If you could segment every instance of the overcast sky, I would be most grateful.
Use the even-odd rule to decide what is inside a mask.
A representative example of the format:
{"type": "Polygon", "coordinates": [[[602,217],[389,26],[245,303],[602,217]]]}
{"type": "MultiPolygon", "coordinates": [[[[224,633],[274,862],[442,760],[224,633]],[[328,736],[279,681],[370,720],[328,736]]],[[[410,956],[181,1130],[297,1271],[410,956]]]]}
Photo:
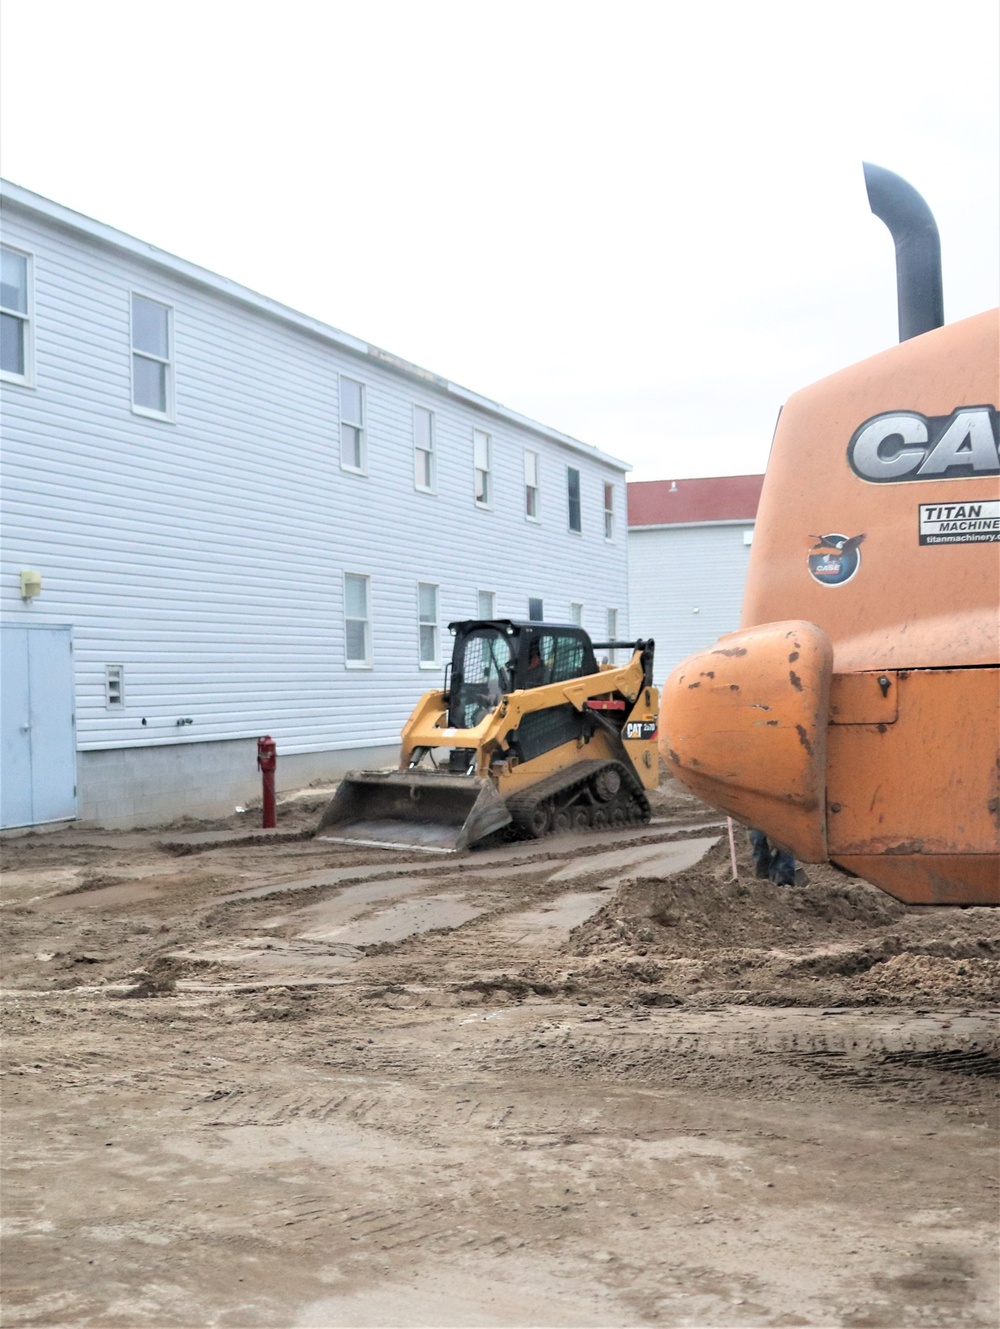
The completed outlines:
{"type": "Polygon", "coordinates": [[[868,208],[860,163],[866,158],[902,174],[927,198],[941,229],[946,317],[950,321],[998,304],[998,11],[994,0],[870,0],[866,3],[587,3],[583,0],[278,3],[2,0],[2,173],[9,179],[258,290],[629,461],[642,480],[763,470],[776,411],[789,392],[897,340],[892,238],[868,208]]]}

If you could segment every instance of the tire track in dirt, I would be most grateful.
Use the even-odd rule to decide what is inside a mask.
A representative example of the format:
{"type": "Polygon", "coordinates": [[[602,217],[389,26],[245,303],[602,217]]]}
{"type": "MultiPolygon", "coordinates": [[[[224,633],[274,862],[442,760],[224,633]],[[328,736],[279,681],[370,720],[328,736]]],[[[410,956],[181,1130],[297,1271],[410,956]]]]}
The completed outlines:
{"type": "Polygon", "coordinates": [[[54,836],[15,848],[22,900],[3,913],[8,945],[5,1049],[5,1324],[200,1324],[461,1323],[491,1304],[507,1310],[506,1324],[762,1324],[987,1325],[995,1312],[996,1156],[988,1126],[995,1116],[997,916],[983,911],[915,911],[827,869],[811,870],[808,888],[786,891],[753,879],[741,840],[739,882],[732,882],[725,844],[689,870],[657,877],[634,858],[611,869],[601,857],[634,844],[651,850],[697,836],[705,814],[689,799],[683,826],[560,849],[551,841],[438,863],[335,852],[308,842],[209,849],[178,860],[149,839],[106,836],[67,854],[54,836]],[[480,917],[337,955],[336,916],[373,919],[398,900],[463,894],[480,917]],[[574,898],[614,878],[597,913],[574,926],[574,898]],[[22,902],[43,878],[76,894],[22,902]],[[245,963],[249,944],[271,959],[271,969],[245,963]],[[328,926],[326,943],[298,934],[328,926]]]}

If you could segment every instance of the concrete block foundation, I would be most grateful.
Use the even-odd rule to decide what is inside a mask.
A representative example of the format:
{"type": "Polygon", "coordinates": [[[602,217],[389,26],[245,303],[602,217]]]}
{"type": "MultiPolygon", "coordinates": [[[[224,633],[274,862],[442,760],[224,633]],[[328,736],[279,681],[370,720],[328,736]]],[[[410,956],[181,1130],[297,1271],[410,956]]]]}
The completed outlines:
{"type": "MultiPolygon", "coordinates": [[[[180,817],[215,818],[229,815],[237,807],[260,797],[261,779],[256,767],[256,738],[211,742],[82,751],[77,754],[79,821],[113,830],[162,825],[180,817]]],[[[279,793],[320,781],[335,781],[350,769],[394,766],[398,759],[398,744],[282,756],[279,748],[276,784],[279,793]]]]}

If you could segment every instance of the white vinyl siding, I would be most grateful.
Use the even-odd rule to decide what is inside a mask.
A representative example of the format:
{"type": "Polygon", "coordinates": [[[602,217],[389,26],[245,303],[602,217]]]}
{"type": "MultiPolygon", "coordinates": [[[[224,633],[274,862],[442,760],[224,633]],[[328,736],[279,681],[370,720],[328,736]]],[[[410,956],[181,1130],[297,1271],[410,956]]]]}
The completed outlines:
{"type": "Polygon", "coordinates": [[[367,471],[365,424],[365,384],[341,374],[340,379],[340,431],[341,465],[346,470],[363,474],[367,471]]]}
{"type": "Polygon", "coordinates": [[[36,388],[3,391],[4,483],[0,497],[4,544],[0,594],[4,615],[73,626],[78,746],[84,750],[218,743],[273,735],[281,756],[397,746],[402,725],[429,681],[419,670],[417,580],[437,585],[438,657],[447,656],[446,623],[472,616],[480,588],[496,590],[495,613],[523,619],[529,596],[538,596],[559,615],[580,590],[582,566],[595,605],[628,603],[624,540],[605,548],[598,518],[587,509],[583,536],[569,536],[562,521],[540,525],[524,521],[524,450],[536,455],[541,489],[556,494],[567,464],[576,464],[597,512],[604,478],[620,481],[624,470],[594,450],[562,441],[451,385],[419,381],[364,344],[264,302],[235,286],[209,286],[210,274],[179,269],[108,231],[96,239],[67,212],[58,222],[11,199],[13,185],[3,198],[3,242],[34,256],[36,388]],[[177,421],[167,426],[131,413],[130,290],[175,309],[172,349],[178,399],[177,421]],[[368,475],[363,482],[340,468],[340,375],[363,383],[368,475]],[[370,669],[347,669],[343,576],[368,574],[370,669]],[[415,395],[434,415],[438,497],[431,500],[412,483],[413,409],[415,395]],[[469,501],[472,430],[490,434],[493,511],[487,518],[469,501]],[[109,661],[125,668],[127,705],[105,707],[105,668],[109,661]],[[39,569],[45,590],[27,607],[20,597],[19,570],[39,569]]]}
{"type": "Polygon", "coordinates": [[[540,519],[539,490],[539,459],[538,454],[532,451],[525,451],[523,460],[524,470],[524,507],[525,515],[528,520],[536,521],[540,519]]]}
{"type": "MultiPolygon", "coordinates": [[[[608,641],[615,641],[618,637],[618,612],[617,608],[608,608],[606,615],[606,623],[607,637],[608,641]]],[[[617,654],[613,649],[609,649],[609,662],[613,664],[616,663],[617,654]]]]}
{"type": "Polygon", "coordinates": [[[568,467],[566,472],[567,488],[568,526],[570,531],[578,534],[582,532],[580,472],[578,468],[568,467]]]}
{"type": "Polygon", "coordinates": [[[715,643],[719,637],[740,628],[743,595],[750,553],[747,534],[752,532],[746,521],[727,523],[654,528],[632,527],[628,533],[630,577],[629,614],[637,636],[655,639],[656,678],[660,683],[684,658],[715,643]]]}
{"type": "Polygon", "coordinates": [[[173,417],[173,367],[172,363],[173,311],[171,307],[134,291],[131,293],[130,308],[132,383],[132,408],[135,413],[165,419],[173,417]]]}
{"type": "Polygon", "coordinates": [[[436,488],[434,417],[433,411],[416,405],[413,409],[414,464],[415,487],[421,492],[434,492],[436,488]]]}
{"type": "Polygon", "coordinates": [[[418,594],[419,663],[422,668],[439,667],[439,633],[438,586],[430,583],[418,583],[418,594]]]}
{"type": "Polygon", "coordinates": [[[496,597],[494,591],[486,591],[480,590],[477,594],[477,618],[484,620],[490,620],[495,619],[496,615],[495,603],[496,597]]]}
{"type": "Polygon", "coordinates": [[[488,432],[473,430],[474,469],[474,486],[476,506],[489,509],[492,505],[491,442],[488,432]]]}
{"type": "Polygon", "coordinates": [[[615,488],[613,484],[605,481],[603,486],[604,498],[604,536],[606,541],[613,541],[615,533],[615,488]]]}
{"type": "Polygon", "coordinates": [[[30,386],[33,381],[32,256],[5,245],[0,248],[0,380],[30,386]]]}
{"type": "Polygon", "coordinates": [[[350,668],[365,668],[371,666],[370,579],[368,575],[344,573],[345,665],[350,668]]]}

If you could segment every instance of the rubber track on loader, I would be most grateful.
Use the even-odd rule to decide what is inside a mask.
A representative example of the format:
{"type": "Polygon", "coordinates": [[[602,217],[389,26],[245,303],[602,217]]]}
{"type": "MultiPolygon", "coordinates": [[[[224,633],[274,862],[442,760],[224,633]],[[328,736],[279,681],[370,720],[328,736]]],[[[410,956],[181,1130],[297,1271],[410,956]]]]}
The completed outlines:
{"type": "Polygon", "coordinates": [[[536,839],[539,833],[532,825],[537,809],[550,802],[551,811],[545,833],[550,833],[560,812],[584,808],[587,814],[586,826],[596,829],[650,820],[651,808],[642,785],[635,775],[621,762],[595,760],[580,763],[567,770],[548,777],[522,793],[508,799],[506,805],[516,828],[536,839]],[[573,800],[590,786],[598,773],[607,770],[618,771],[621,779],[620,791],[608,800],[601,799],[592,789],[588,790],[589,801],[573,805],[573,800]]]}

